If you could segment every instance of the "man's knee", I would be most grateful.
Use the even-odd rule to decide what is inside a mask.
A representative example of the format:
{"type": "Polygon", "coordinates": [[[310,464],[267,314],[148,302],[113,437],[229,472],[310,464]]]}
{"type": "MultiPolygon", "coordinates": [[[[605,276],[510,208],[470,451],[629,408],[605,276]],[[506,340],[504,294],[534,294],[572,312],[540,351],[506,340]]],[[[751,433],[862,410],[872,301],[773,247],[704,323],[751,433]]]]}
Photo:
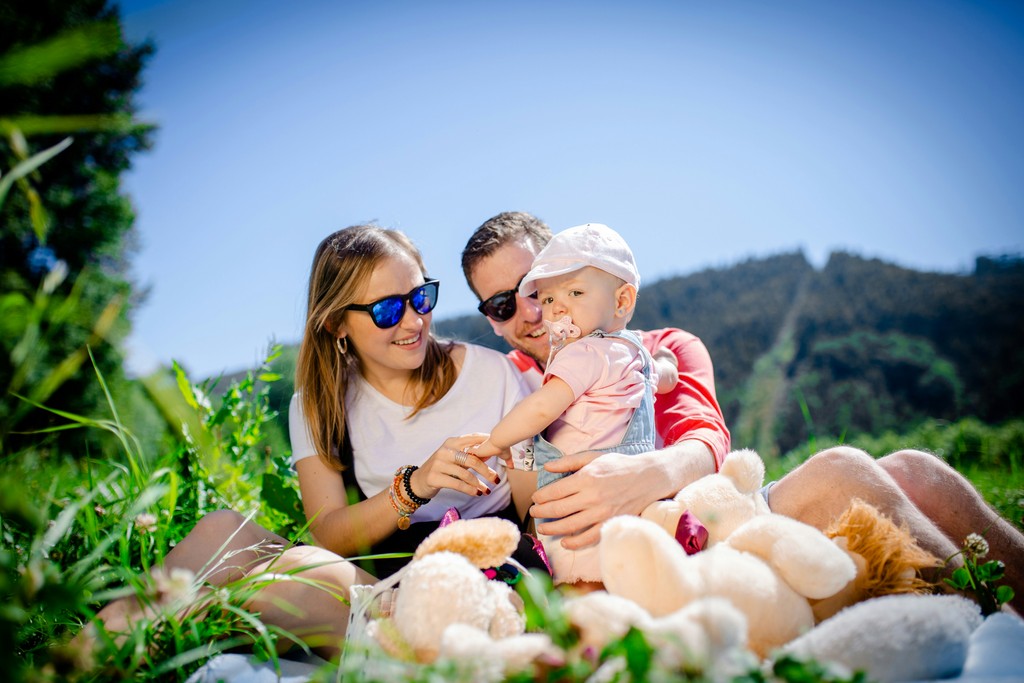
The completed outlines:
{"type": "Polygon", "coordinates": [[[912,475],[924,471],[932,471],[938,468],[944,468],[948,467],[939,457],[925,451],[910,449],[904,449],[890,454],[879,459],[879,464],[895,476],[898,474],[903,476],[912,475]]]}
{"type": "Polygon", "coordinates": [[[849,446],[836,446],[813,455],[797,469],[817,479],[823,478],[828,479],[858,477],[864,472],[869,472],[877,467],[877,461],[865,451],[849,446]]]}
{"type": "Polygon", "coordinates": [[[924,451],[907,449],[895,452],[879,460],[880,466],[890,474],[904,492],[914,501],[919,501],[930,492],[942,490],[947,491],[954,488],[971,488],[959,473],[937,456],[924,451]]]}
{"type": "Polygon", "coordinates": [[[944,464],[938,457],[924,451],[905,449],[885,456],[878,461],[879,465],[895,479],[905,491],[923,478],[931,478],[924,476],[936,470],[944,464]]]}
{"type": "Polygon", "coordinates": [[[816,526],[826,523],[836,511],[835,504],[846,504],[852,496],[863,496],[863,490],[883,475],[874,459],[862,450],[847,446],[838,446],[817,453],[776,483],[771,489],[769,505],[772,511],[787,515],[816,526]]]}

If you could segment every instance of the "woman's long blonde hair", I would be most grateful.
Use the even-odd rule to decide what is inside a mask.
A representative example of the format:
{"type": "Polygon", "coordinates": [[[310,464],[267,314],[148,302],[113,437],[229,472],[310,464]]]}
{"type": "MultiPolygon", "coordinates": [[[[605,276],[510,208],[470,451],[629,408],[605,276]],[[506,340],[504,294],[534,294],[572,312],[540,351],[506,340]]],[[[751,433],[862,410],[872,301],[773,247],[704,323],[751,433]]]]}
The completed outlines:
{"type": "MultiPolygon", "coordinates": [[[[296,365],[295,387],[301,394],[301,405],[314,447],[321,460],[335,469],[343,469],[339,456],[346,430],[345,395],[352,373],[360,372],[358,350],[350,344],[347,353],[341,353],[337,346],[336,331],[348,305],[358,303],[355,297],[378,264],[386,258],[401,255],[410,256],[426,278],[426,271],[419,251],[403,233],[373,225],[356,225],[337,231],[323,240],[315,251],[309,282],[307,318],[296,365]]],[[[451,342],[443,343],[428,334],[426,360],[412,375],[410,388],[416,398],[411,416],[441,399],[453,385],[458,373],[450,356],[451,342]]]]}

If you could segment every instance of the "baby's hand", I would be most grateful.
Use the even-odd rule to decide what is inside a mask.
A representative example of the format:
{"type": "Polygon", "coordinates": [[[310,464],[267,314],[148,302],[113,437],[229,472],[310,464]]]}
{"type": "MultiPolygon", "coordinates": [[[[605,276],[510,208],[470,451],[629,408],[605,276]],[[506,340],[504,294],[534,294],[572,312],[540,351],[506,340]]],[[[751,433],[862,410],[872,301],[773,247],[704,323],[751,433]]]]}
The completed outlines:
{"type": "Polygon", "coordinates": [[[467,451],[482,460],[485,460],[491,457],[496,456],[500,457],[505,463],[506,467],[512,468],[513,466],[510,450],[506,449],[499,449],[488,437],[486,440],[474,446],[470,446],[467,451]]]}
{"type": "Polygon", "coordinates": [[[674,353],[665,348],[658,348],[653,355],[654,365],[654,369],[657,375],[657,380],[656,393],[660,394],[667,393],[674,389],[679,380],[678,367],[678,360],[674,353]]]}

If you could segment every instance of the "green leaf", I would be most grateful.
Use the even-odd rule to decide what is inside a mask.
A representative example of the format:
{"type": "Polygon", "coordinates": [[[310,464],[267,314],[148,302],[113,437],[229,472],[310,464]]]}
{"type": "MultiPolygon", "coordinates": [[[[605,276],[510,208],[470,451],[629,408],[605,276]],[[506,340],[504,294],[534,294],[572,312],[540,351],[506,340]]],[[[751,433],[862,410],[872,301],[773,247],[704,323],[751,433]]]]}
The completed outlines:
{"type": "Polygon", "coordinates": [[[192,387],[183,369],[176,361],[172,361],[172,366],[176,381],[181,394],[191,408],[198,409],[199,407],[194,395],[192,387]]]}
{"type": "Polygon", "coordinates": [[[306,521],[300,498],[297,492],[286,484],[282,477],[274,473],[267,473],[262,476],[261,499],[270,507],[282,513],[295,525],[299,527],[303,526],[306,521]]]}
{"type": "Polygon", "coordinates": [[[76,28],[65,32],[48,41],[14,50],[0,57],[0,86],[30,85],[52,78],[62,72],[81,65],[89,61],[107,56],[116,52],[122,44],[119,27],[116,22],[103,22],[76,28]]]}
{"type": "Polygon", "coordinates": [[[1007,603],[1013,599],[1015,592],[1009,585],[1002,585],[997,588],[996,593],[996,599],[999,605],[1007,603]]]}
{"type": "Polygon", "coordinates": [[[26,115],[0,119],[0,129],[7,130],[16,129],[26,136],[53,135],[80,132],[103,132],[123,134],[143,134],[155,128],[153,124],[135,121],[130,114],[122,113],[112,114],[66,115],[26,115]]]}
{"type": "Polygon", "coordinates": [[[31,306],[27,298],[18,291],[0,296],[0,339],[16,339],[20,337],[28,323],[31,306]]]}
{"type": "Polygon", "coordinates": [[[281,375],[277,373],[269,372],[263,372],[258,377],[259,381],[266,382],[273,382],[277,381],[281,379],[281,375]]]}
{"type": "Polygon", "coordinates": [[[977,579],[982,582],[990,582],[997,581],[1003,577],[1005,573],[1005,566],[1003,562],[998,560],[993,560],[980,565],[976,567],[977,575],[977,579]]]}
{"type": "Polygon", "coordinates": [[[947,583],[960,590],[964,590],[973,586],[970,574],[967,569],[961,567],[954,571],[950,579],[947,579],[947,583]]]}
{"type": "Polygon", "coordinates": [[[635,681],[645,681],[652,662],[653,649],[647,642],[642,632],[632,627],[621,641],[621,646],[627,662],[627,667],[635,681]]]}

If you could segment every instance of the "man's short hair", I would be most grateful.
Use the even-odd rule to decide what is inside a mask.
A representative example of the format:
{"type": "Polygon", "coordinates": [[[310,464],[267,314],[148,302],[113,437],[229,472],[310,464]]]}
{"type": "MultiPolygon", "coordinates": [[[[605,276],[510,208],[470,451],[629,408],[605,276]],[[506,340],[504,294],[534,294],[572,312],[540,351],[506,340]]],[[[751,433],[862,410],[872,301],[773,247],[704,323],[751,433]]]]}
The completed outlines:
{"type": "Polygon", "coordinates": [[[540,219],[528,213],[522,212],[503,212],[489,219],[474,231],[462,252],[462,267],[467,283],[479,299],[479,293],[473,288],[470,278],[471,271],[480,261],[491,255],[500,248],[509,243],[525,237],[537,251],[543,248],[552,237],[551,229],[540,219]]]}

